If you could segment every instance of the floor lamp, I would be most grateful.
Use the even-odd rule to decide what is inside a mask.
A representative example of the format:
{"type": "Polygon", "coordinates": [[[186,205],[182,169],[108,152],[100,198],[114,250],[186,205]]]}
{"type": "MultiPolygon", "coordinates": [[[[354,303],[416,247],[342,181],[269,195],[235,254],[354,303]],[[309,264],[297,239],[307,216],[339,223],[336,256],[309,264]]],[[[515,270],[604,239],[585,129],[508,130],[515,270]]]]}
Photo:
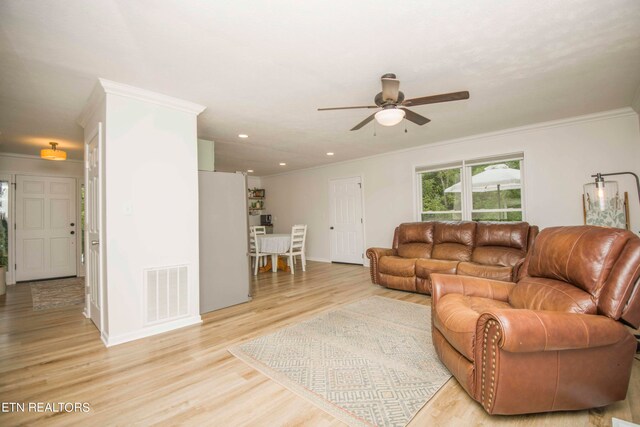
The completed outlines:
{"type": "MultiPolygon", "coordinates": [[[[640,180],[637,174],[630,172],[616,172],[614,173],[596,173],[595,175],[591,175],[591,177],[595,178],[596,193],[596,197],[600,198],[599,202],[602,203],[604,202],[605,194],[605,182],[603,177],[607,176],[624,175],[631,175],[635,177],[637,188],[639,202],[640,200],[640,180]]],[[[637,353],[640,353],[640,335],[634,335],[638,341],[637,346],[637,353]]],[[[640,287],[640,284],[635,285],[640,287]]],[[[640,292],[640,290],[636,291],[640,292]]]]}

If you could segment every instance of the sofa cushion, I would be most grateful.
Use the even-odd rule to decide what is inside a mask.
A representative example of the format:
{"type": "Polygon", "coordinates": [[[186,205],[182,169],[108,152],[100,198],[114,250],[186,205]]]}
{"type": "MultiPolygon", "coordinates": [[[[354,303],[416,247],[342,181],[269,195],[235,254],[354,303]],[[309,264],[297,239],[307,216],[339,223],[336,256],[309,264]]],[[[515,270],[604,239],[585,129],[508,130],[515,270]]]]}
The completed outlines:
{"type": "Polygon", "coordinates": [[[542,278],[525,277],[518,282],[511,291],[509,295],[509,302],[514,308],[536,310],[545,310],[589,314],[597,314],[596,304],[590,294],[571,284],[557,280],[542,278]]]}
{"type": "Polygon", "coordinates": [[[404,223],[399,225],[398,230],[398,244],[411,243],[422,243],[433,244],[433,236],[434,222],[418,222],[416,223],[404,223]]]}
{"type": "Polygon", "coordinates": [[[513,268],[509,266],[493,265],[487,265],[471,262],[459,262],[457,270],[457,274],[462,275],[486,278],[489,279],[503,281],[512,281],[513,268]]]}
{"type": "Polygon", "coordinates": [[[507,247],[497,246],[483,246],[474,248],[472,253],[471,260],[472,261],[479,264],[504,266],[505,267],[513,267],[526,255],[526,251],[507,247]]]}
{"type": "Polygon", "coordinates": [[[417,259],[416,264],[415,271],[417,276],[424,279],[428,279],[431,273],[456,274],[456,270],[459,263],[459,261],[444,260],[434,259],[417,259]]]}
{"type": "Polygon", "coordinates": [[[475,238],[476,222],[463,222],[436,222],[434,230],[434,246],[432,252],[432,258],[436,259],[447,260],[470,261],[475,238]]]}
{"type": "Polygon", "coordinates": [[[525,222],[479,222],[477,226],[475,246],[479,247],[486,246],[497,246],[523,250],[527,249],[529,229],[529,224],[525,222]]]}
{"type": "Polygon", "coordinates": [[[379,262],[379,269],[380,273],[403,277],[415,277],[415,268],[416,258],[404,258],[396,256],[383,256],[379,262]]]}
{"type": "Polygon", "coordinates": [[[444,295],[438,302],[435,307],[434,320],[434,325],[454,348],[463,355],[470,361],[474,361],[474,345],[476,341],[476,325],[480,315],[487,311],[498,309],[507,309],[511,308],[508,303],[486,298],[467,296],[452,293],[444,295]]]}
{"type": "Polygon", "coordinates": [[[537,238],[535,243],[528,256],[527,272],[530,277],[542,277],[571,283],[592,295],[597,297],[613,266],[632,234],[624,230],[614,230],[604,227],[554,227],[545,229],[537,238]]]}
{"type": "Polygon", "coordinates": [[[432,246],[434,246],[430,243],[403,243],[398,245],[397,252],[400,257],[409,258],[431,258],[432,246]]]}

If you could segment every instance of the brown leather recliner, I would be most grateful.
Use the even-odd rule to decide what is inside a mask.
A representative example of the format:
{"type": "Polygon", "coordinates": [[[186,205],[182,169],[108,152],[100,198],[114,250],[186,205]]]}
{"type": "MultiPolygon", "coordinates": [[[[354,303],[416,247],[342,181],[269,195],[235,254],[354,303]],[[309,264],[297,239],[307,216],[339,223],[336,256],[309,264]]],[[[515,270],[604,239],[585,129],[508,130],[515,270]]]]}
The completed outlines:
{"type": "Polygon", "coordinates": [[[538,228],[525,222],[513,222],[430,221],[424,222],[400,224],[394,232],[393,248],[369,248],[366,253],[370,260],[371,282],[390,288],[429,294],[431,290],[430,275],[434,273],[461,274],[513,282],[516,273],[538,232],[538,228]]]}
{"type": "Polygon", "coordinates": [[[640,273],[640,239],[631,232],[617,229],[589,226],[547,228],[540,233],[526,259],[516,284],[479,278],[436,274],[432,276],[432,329],[433,341],[440,359],[449,369],[467,392],[491,414],[516,414],[583,409],[603,406],[625,398],[637,342],[624,326],[623,322],[637,328],[640,323],[640,290],[637,284],[640,273]]]}

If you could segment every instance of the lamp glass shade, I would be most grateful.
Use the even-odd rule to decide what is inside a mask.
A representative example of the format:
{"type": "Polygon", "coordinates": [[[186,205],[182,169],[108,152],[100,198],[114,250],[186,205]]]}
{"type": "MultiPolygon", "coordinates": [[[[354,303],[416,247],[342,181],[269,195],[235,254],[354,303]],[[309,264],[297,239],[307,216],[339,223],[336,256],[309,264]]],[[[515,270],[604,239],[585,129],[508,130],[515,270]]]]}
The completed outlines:
{"type": "Polygon", "coordinates": [[[584,185],[585,206],[587,210],[598,210],[603,211],[611,209],[618,209],[617,205],[619,200],[618,193],[618,185],[616,181],[597,181],[599,182],[589,183],[584,185]]]}
{"type": "Polygon", "coordinates": [[[60,161],[66,160],[67,156],[66,152],[61,150],[53,149],[48,148],[50,149],[42,149],[41,152],[41,158],[49,160],[60,161]]]}
{"type": "Polygon", "coordinates": [[[378,123],[383,126],[393,126],[401,122],[405,116],[405,111],[401,109],[393,108],[388,108],[380,111],[375,114],[375,118],[378,123]]]}

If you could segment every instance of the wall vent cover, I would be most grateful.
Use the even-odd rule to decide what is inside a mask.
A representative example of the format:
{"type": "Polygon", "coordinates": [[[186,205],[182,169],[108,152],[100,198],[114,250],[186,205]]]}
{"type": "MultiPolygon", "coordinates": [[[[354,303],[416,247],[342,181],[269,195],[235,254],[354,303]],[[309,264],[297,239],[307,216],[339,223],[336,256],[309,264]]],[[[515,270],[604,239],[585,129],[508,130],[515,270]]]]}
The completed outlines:
{"type": "Polygon", "coordinates": [[[176,266],[148,269],[144,269],[144,286],[145,322],[147,325],[170,321],[188,315],[188,271],[187,266],[176,266]]]}

